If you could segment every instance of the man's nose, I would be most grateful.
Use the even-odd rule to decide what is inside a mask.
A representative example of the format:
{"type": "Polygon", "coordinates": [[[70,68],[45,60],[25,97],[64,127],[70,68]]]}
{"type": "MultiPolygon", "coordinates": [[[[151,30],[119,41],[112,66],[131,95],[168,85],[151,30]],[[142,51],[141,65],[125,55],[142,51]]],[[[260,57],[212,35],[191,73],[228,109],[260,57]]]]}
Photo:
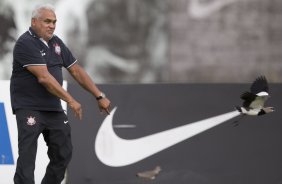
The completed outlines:
{"type": "Polygon", "coordinates": [[[56,25],[57,24],[53,22],[52,21],[49,25],[50,28],[55,29],[56,25]]]}

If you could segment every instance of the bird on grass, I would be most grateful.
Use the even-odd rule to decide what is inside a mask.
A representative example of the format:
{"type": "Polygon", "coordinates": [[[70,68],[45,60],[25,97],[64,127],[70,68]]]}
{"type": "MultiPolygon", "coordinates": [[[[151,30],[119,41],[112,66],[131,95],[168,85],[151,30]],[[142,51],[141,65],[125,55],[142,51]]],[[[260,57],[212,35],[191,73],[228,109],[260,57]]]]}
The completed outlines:
{"type": "Polygon", "coordinates": [[[159,173],[160,173],[161,169],[161,167],[159,166],[157,166],[152,170],[140,172],[137,173],[136,176],[143,179],[150,180],[154,180],[159,173]]]}
{"type": "MultiPolygon", "coordinates": [[[[264,105],[267,100],[270,96],[269,95],[269,88],[267,80],[265,76],[259,76],[252,84],[250,88],[250,92],[248,91],[245,92],[240,96],[243,101],[243,105],[240,107],[238,106],[234,107],[243,115],[258,116],[270,113],[274,111],[274,107],[264,107],[264,105]]],[[[238,120],[234,122],[235,126],[237,126],[239,120],[238,120]]],[[[242,115],[241,118],[243,117],[242,115]]]]}

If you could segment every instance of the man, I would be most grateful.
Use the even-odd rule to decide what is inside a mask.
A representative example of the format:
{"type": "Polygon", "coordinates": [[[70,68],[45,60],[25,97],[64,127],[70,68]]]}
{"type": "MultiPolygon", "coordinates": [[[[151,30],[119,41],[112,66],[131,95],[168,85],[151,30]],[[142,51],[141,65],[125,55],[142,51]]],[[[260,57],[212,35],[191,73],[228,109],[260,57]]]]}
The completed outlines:
{"type": "Polygon", "coordinates": [[[61,106],[60,99],[65,101],[79,119],[82,119],[82,109],[81,104],[74,99],[69,93],[62,88],[62,67],[65,67],[74,79],[86,90],[96,97],[99,108],[109,114],[110,112],[110,102],[94,83],[83,69],[77,63],[77,61],[69,50],[59,38],[53,34],[56,26],[56,16],[52,5],[42,5],[35,8],[32,13],[31,26],[27,32],[20,36],[15,45],[13,55],[13,69],[10,88],[12,109],[16,116],[18,128],[18,141],[19,155],[14,180],[15,184],[34,184],[34,174],[37,145],[38,136],[42,133],[48,147],[48,156],[50,159],[42,184],[59,184],[63,179],[66,168],[71,158],[72,148],[70,132],[70,127],[66,116],[61,106]]]}

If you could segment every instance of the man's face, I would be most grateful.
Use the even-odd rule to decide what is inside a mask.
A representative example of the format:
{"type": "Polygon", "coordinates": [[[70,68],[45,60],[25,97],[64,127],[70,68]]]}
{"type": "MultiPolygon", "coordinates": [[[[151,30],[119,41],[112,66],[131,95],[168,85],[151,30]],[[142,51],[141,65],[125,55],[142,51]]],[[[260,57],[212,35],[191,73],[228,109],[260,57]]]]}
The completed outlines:
{"type": "Polygon", "coordinates": [[[35,18],[32,19],[32,27],[33,29],[39,37],[43,38],[44,40],[48,42],[52,37],[56,26],[56,16],[54,12],[50,10],[42,9],[41,11],[40,9],[40,13],[39,17],[35,18]]]}

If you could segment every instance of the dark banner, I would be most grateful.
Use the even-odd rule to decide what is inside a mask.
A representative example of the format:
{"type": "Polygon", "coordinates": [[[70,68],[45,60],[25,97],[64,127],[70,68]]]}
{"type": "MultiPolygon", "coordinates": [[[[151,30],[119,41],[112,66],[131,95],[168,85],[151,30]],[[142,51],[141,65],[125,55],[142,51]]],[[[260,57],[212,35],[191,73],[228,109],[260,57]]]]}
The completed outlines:
{"type": "Polygon", "coordinates": [[[100,85],[99,87],[105,92],[112,102],[112,110],[111,115],[100,114],[95,98],[74,84],[69,84],[68,91],[78,99],[83,106],[83,121],[76,120],[69,108],[69,117],[72,128],[72,136],[74,148],[73,157],[68,170],[68,184],[143,184],[145,179],[137,176],[146,176],[151,183],[166,184],[257,184],[282,184],[282,122],[281,110],[282,106],[280,97],[282,90],[281,84],[270,84],[270,98],[265,105],[275,107],[275,112],[260,117],[247,116],[243,118],[235,111],[234,106],[243,104],[240,98],[241,93],[249,89],[250,85],[244,84],[184,84],[100,85]],[[144,173],[142,172],[152,170],[158,166],[161,170],[156,176],[154,172],[144,173]],[[240,124],[234,127],[236,120],[240,124]]]}

